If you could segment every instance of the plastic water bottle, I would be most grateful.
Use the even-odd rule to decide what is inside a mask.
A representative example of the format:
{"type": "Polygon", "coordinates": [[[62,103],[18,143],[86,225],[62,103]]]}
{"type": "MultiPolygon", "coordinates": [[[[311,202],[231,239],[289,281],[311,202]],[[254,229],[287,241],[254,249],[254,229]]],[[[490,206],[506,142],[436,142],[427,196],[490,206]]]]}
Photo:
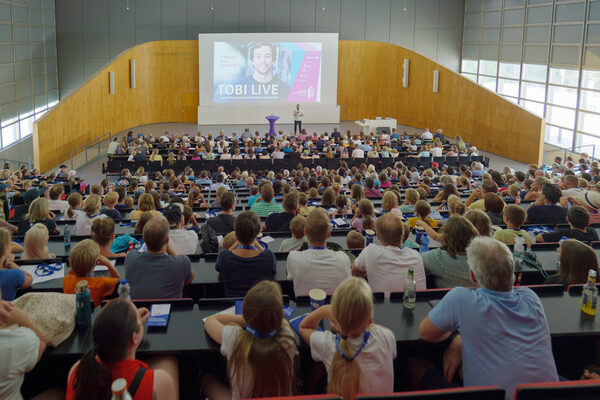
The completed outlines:
{"type": "Polygon", "coordinates": [[[596,307],[598,294],[598,290],[595,285],[596,279],[596,271],[590,268],[588,275],[588,279],[587,283],[583,286],[581,306],[581,311],[591,316],[595,316],[596,312],[596,307]]]}
{"type": "Polygon", "coordinates": [[[420,242],[420,252],[423,253],[429,251],[429,246],[430,240],[426,232],[421,235],[420,242]]]}
{"type": "Polygon", "coordinates": [[[415,308],[416,298],[416,282],[414,278],[414,271],[413,267],[409,267],[407,276],[404,283],[403,306],[407,309],[411,310],[415,308]]]}
{"type": "Polygon", "coordinates": [[[514,241],[515,241],[513,253],[514,253],[515,258],[520,258],[523,254],[525,250],[525,240],[522,235],[523,234],[518,234],[514,241]]]}
{"type": "Polygon", "coordinates": [[[517,195],[515,199],[515,203],[516,205],[520,205],[521,203],[521,196],[519,195],[517,195]]]}
{"type": "Polygon", "coordinates": [[[111,400],[133,400],[130,394],[127,390],[127,382],[125,378],[120,378],[113,381],[111,387],[112,395],[111,400]]]}
{"type": "Polygon", "coordinates": [[[91,322],[91,301],[90,292],[88,288],[88,280],[80,280],[76,285],[76,323],[77,327],[84,328],[90,326],[91,322]]]}
{"type": "Polygon", "coordinates": [[[68,225],[65,226],[64,237],[64,245],[65,249],[70,249],[71,245],[71,237],[70,230],[68,225]]]}
{"type": "Polygon", "coordinates": [[[118,290],[118,294],[119,298],[127,300],[131,300],[130,293],[131,288],[126,279],[122,279],[120,284],[119,285],[118,290]]]}

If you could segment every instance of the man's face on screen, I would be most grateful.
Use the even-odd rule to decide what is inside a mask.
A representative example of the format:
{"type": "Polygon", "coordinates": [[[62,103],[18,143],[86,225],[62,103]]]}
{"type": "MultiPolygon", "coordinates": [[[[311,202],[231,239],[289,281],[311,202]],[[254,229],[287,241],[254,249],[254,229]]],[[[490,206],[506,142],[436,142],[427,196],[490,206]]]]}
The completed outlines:
{"type": "Polygon", "coordinates": [[[264,75],[271,74],[273,63],[273,57],[272,50],[270,46],[262,46],[255,49],[254,52],[253,63],[255,70],[259,73],[264,75]]]}

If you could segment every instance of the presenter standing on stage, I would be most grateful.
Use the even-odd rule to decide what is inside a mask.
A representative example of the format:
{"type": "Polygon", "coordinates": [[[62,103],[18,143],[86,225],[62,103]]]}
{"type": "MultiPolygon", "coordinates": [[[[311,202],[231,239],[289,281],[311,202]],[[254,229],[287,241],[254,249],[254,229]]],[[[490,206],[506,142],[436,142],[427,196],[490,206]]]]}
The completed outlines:
{"type": "Polygon", "coordinates": [[[295,109],[293,113],[294,119],[294,133],[296,133],[296,130],[298,126],[298,131],[301,132],[302,130],[302,120],[303,114],[300,107],[300,104],[297,104],[295,109]]]}

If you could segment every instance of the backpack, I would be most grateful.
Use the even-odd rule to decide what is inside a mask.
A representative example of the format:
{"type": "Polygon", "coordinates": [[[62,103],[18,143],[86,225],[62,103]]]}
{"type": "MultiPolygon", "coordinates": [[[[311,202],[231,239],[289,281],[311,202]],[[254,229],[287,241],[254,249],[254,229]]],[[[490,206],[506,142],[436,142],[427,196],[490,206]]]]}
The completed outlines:
{"type": "Polygon", "coordinates": [[[201,246],[203,253],[218,253],[219,249],[219,245],[216,232],[215,233],[214,229],[206,222],[200,226],[200,232],[202,239],[201,246]]]}

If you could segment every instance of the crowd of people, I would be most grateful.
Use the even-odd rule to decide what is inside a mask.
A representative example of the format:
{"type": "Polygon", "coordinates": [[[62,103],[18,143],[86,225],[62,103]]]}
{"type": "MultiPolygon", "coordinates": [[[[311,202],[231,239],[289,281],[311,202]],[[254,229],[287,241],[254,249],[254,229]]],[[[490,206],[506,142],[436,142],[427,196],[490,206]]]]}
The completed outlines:
{"type": "MultiPolygon", "coordinates": [[[[32,276],[18,265],[20,260],[49,260],[56,257],[48,251],[49,237],[61,233],[56,220],[74,221],[73,234],[82,239],[68,253],[69,271],[63,279],[63,293],[75,293],[78,282],[86,279],[95,307],[114,297],[122,277],[131,285],[131,299],[173,299],[183,297],[184,288],[195,279],[189,255],[218,252],[214,268],[219,272],[225,297],[244,297],[242,315],[217,314],[206,319],[204,328],[227,360],[226,379],[216,371],[204,371],[201,379],[204,396],[211,399],[293,395],[301,390],[297,378],[301,338],[315,361],[324,363],[327,384],[310,390],[339,394],[351,400],[359,393],[393,392],[396,340],[392,331],[373,320],[373,293],[402,292],[409,268],[414,270],[416,289],[452,288],[419,325],[420,338],[427,342],[449,341],[442,371],[421,357],[410,361],[411,389],[499,385],[511,398],[517,383],[558,381],[548,326],[539,297],[530,289],[515,283],[515,259],[509,247],[520,237],[529,249],[535,243],[558,243],[558,267],[545,283],[568,285],[585,283],[590,269],[598,271],[597,256],[590,243],[599,239],[591,224],[600,223],[600,165],[583,154],[579,160],[557,158],[552,165],[529,165],[526,170],[491,170],[478,163],[456,167],[436,163],[429,168],[405,166],[401,161],[379,171],[368,159],[393,156],[402,148],[423,157],[477,153],[459,138],[448,144],[440,131],[409,138],[394,133],[377,136],[334,133],[263,138],[246,130],[241,136],[158,137],[128,136],[110,143],[109,154],[128,154],[134,160],[164,161],[159,153],[167,150],[169,158],[257,156],[275,158],[296,152],[301,157],[337,154],[366,159],[360,167],[306,168],[278,171],[195,171],[188,167],[179,174],[168,168],[156,173],[124,170],[114,183],[107,179],[90,185],[62,166],[56,174],[40,175],[38,171],[4,169],[0,174],[5,216],[0,222],[0,284],[2,299],[0,310],[0,398],[19,398],[24,374],[35,366],[44,353],[47,341],[25,313],[10,302],[32,285],[32,276]],[[286,253],[286,275],[296,296],[304,296],[317,287],[332,295],[330,303],[309,313],[295,332],[284,317],[281,286],[275,281],[277,251],[286,253]],[[115,232],[116,224],[130,221],[143,246],[131,250],[115,232]],[[275,231],[288,233],[279,248],[270,248],[260,237],[275,231]],[[429,249],[419,248],[425,235],[440,244],[429,249]],[[124,257],[124,277],[110,260],[124,257]],[[332,232],[345,234],[345,247],[332,240],[332,232]],[[95,276],[95,265],[106,265],[108,273],[95,276]],[[332,330],[321,330],[321,320],[328,320],[332,330]],[[210,210],[204,222],[196,213],[201,210],[210,210]],[[540,234],[530,228],[545,227],[540,234]]],[[[163,357],[144,362],[135,359],[149,312],[124,299],[113,299],[101,308],[91,328],[93,347],[71,368],[66,386],[66,399],[109,399],[111,381],[122,376],[130,385],[141,372],[133,399],[175,399],[180,394],[177,358],[163,357]]],[[[588,366],[583,378],[600,378],[599,371],[588,366]]]]}

